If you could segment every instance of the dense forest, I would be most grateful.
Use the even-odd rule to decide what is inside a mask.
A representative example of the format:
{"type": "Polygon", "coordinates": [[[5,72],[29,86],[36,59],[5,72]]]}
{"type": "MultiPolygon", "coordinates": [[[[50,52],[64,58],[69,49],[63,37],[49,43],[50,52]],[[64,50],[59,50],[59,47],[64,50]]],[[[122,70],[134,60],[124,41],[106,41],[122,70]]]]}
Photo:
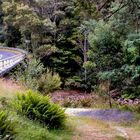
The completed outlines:
{"type": "Polygon", "coordinates": [[[2,44],[6,46],[20,48],[25,50],[33,56],[25,63],[28,63],[28,70],[25,64],[16,73],[17,77],[14,77],[18,80],[22,72],[23,77],[21,79],[28,85],[33,88],[46,92],[44,83],[48,81],[48,78],[52,79],[53,78],[57,89],[57,87],[83,90],[89,92],[99,89],[100,85],[105,85],[110,90],[118,89],[123,95],[132,98],[138,97],[140,94],[140,80],[139,82],[140,74],[140,0],[85,0],[44,0],[5,0],[1,2],[1,10],[0,19],[1,26],[0,39],[2,44]]]}

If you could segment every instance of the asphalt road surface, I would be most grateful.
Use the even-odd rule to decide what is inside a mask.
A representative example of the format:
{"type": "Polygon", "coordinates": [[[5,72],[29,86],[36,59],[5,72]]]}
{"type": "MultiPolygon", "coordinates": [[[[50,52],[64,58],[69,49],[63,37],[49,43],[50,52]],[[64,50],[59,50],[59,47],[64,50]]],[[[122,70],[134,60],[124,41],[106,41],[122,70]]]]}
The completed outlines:
{"type": "Polygon", "coordinates": [[[0,60],[4,60],[3,59],[11,57],[17,55],[17,53],[3,50],[0,50],[0,60]]]}

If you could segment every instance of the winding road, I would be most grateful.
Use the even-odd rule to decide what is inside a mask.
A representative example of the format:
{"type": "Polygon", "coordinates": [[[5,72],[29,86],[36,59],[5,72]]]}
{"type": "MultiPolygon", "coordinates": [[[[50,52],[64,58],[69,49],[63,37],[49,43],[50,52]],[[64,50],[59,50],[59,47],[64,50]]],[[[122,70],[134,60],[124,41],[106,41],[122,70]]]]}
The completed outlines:
{"type": "Polygon", "coordinates": [[[25,59],[27,53],[24,51],[19,49],[13,48],[4,47],[0,47],[0,76],[2,76],[6,73],[7,73],[18,64],[25,59]]]}

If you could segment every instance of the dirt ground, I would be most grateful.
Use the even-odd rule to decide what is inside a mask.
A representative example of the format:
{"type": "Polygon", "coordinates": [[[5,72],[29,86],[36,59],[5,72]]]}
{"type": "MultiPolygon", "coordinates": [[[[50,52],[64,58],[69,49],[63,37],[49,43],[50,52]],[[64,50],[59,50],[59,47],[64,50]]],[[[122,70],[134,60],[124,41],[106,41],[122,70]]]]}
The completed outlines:
{"type": "Polygon", "coordinates": [[[113,123],[109,123],[102,121],[93,119],[85,118],[77,118],[72,120],[75,121],[76,130],[76,134],[74,135],[72,140],[140,140],[140,131],[134,127],[121,126],[120,124],[113,123]]]}
{"type": "Polygon", "coordinates": [[[0,96],[3,97],[9,97],[7,98],[11,97],[16,94],[16,92],[22,91],[26,89],[23,87],[23,86],[13,82],[12,80],[6,79],[2,79],[1,77],[0,82],[0,96]]]}

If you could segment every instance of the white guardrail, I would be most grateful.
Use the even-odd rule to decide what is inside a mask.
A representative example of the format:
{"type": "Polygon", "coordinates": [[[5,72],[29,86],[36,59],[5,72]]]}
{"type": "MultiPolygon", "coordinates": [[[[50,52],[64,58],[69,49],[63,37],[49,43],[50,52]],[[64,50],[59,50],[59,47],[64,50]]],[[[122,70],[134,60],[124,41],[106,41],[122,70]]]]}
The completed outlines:
{"type": "Polygon", "coordinates": [[[1,76],[5,73],[6,73],[14,67],[23,60],[24,60],[27,54],[25,51],[19,49],[13,48],[4,47],[0,47],[0,49],[4,50],[5,52],[7,50],[8,51],[12,50],[10,51],[16,51],[17,53],[17,54],[11,57],[5,58],[1,60],[0,61],[0,76],[1,76]]]}

